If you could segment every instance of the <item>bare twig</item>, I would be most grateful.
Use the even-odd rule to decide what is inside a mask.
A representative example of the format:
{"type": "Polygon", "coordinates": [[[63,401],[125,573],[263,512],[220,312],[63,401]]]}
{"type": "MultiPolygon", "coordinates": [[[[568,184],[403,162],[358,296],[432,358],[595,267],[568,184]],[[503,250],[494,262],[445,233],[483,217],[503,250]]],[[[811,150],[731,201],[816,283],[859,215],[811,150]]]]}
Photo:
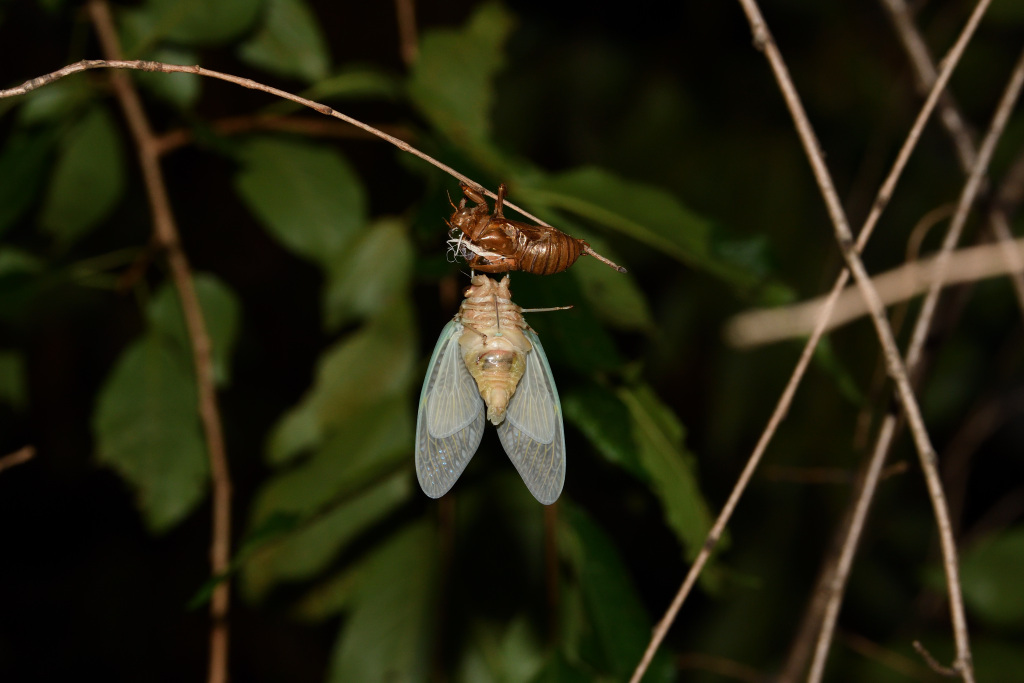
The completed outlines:
{"type": "MultiPolygon", "coordinates": [[[[656,627],[646,650],[631,678],[631,683],[638,683],[710,556],[773,435],[787,412],[829,316],[823,315],[803,350],[795,368],[757,444],[676,595],[656,627]]],[[[750,0],[740,0],[750,20],[756,46],[766,51],[781,81],[781,86],[797,120],[806,152],[810,158],[838,232],[848,264],[859,265],[847,224],[814,137],[781,59],[755,3],[750,0]]],[[[890,174],[880,191],[872,212],[859,235],[856,250],[862,250],[902,171],[936,101],[978,23],[987,0],[981,0],[981,11],[976,10],[944,62],[944,68],[905,142],[890,174]]],[[[934,451],[930,446],[904,372],[902,372],[901,395],[908,407],[908,412],[916,417],[915,434],[919,439],[922,434],[926,450],[920,451],[922,462],[934,468],[934,451]]],[[[886,323],[876,296],[873,317],[886,350],[887,366],[896,372],[901,369],[899,355],[890,331],[886,336],[886,323]]],[[[845,269],[834,284],[830,299],[837,298],[850,273],[845,269]]],[[[862,280],[869,298],[873,292],[861,264],[857,279],[862,280]]],[[[956,571],[954,548],[953,572],[956,571]]]]}
{"type": "MultiPolygon", "coordinates": [[[[210,461],[213,505],[211,551],[211,572],[213,576],[226,576],[230,565],[231,521],[231,484],[213,374],[211,345],[187,258],[182,248],[159,162],[155,139],[138,94],[126,73],[116,70],[112,75],[112,83],[136,145],[151,208],[155,241],[165,251],[173,280],[183,311],[191,347],[197,386],[199,411],[210,461]]],[[[219,582],[213,591],[210,608],[211,626],[208,683],[226,683],[228,667],[228,615],[230,600],[230,582],[226,579],[219,582]]],[[[88,8],[105,54],[116,61],[120,56],[120,46],[107,0],[90,0],[88,8]]],[[[44,77],[31,82],[35,88],[55,79],[44,77]]]]}
{"type": "Polygon", "coordinates": [[[938,662],[924,646],[920,641],[913,641],[913,648],[920,654],[930,668],[935,672],[946,677],[958,677],[957,669],[945,666],[938,662]]]}
{"type": "MultiPolygon", "coordinates": [[[[342,120],[388,142],[399,149],[417,157],[468,185],[478,188],[488,196],[497,200],[497,195],[470,178],[396,137],[325,105],[277,88],[271,87],[253,80],[204,68],[196,65],[177,65],[145,60],[128,60],[111,59],[107,60],[82,60],[47,74],[31,79],[16,87],[0,91],[0,99],[25,94],[70,75],[94,69],[136,70],[166,73],[188,73],[224,81],[243,87],[264,92],[296,103],[325,115],[342,120]]],[[[538,224],[552,227],[547,223],[507,200],[503,204],[538,224]]]]}
{"type": "MultiPolygon", "coordinates": [[[[927,46],[916,25],[910,9],[904,0],[882,0],[883,7],[887,10],[898,37],[912,64],[919,89],[925,92],[936,80],[936,69],[927,46]]],[[[976,152],[973,136],[952,97],[946,93],[939,101],[940,120],[953,141],[958,160],[964,172],[968,173],[974,165],[976,152]]],[[[1005,209],[997,201],[988,214],[989,222],[997,239],[1005,243],[1012,239],[1010,221],[1005,209]]],[[[1018,271],[1011,279],[1019,306],[1024,313],[1024,275],[1018,271]]],[[[1019,263],[1015,252],[1008,252],[1007,257],[1012,265],[1019,263]]]]}
{"type": "MultiPolygon", "coordinates": [[[[913,368],[918,365],[937,305],[938,296],[941,289],[941,279],[964,226],[970,208],[973,204],[997,143],[1001,137],[1007,121],[1024,85],[1024,52],[1022,52],[996,109],[993,119],[959,199],[956,211],[936,261],[937,281],[933,283],[918,316],[906,356],[906,367],[913,368]]],[[[933,505],[941,544],[955,638],[957,643],[957,657],[953,668],[967,681],[973,680],[973,669],[956,559],[955,537],[935,457],[932,452],[931,462],[922,464],[933,505]]],[[[839,605],[852,562],[852,556],[859,539],[860,529],[851,526],[848,543],[837,567],[832,598],[825,613],[809,680],[821,680],[812,674],[823,669],[828,645],[838,614],[839,605]],[[845,551],[848,546],[850,550],[847,557],[845,551]]],[[[883,442],[881,436],[876,446],[876,457],[884,462],[885,453],[878,448],[883,442]]],[[[884,424],[894,423],[894,419],[889,415],[884,424]]]]}
{"type": "Polygon", "coordinates": [[[4,470],[24,463],[33,458],[36,454],[35,447],[28,445],[4,456],[0,457],[0,473],[4,470]]]}
{"type": "MultiPolygon", "coordinates": [[[[786,384],[751,455],[736,480],[727,500],[675,596],[656,627],[629,683],[639,683],[659,645],[664,639],[712,552],[719,541],[725,528],[778,427],[791,405],[826,325],[830,311],[851,273],[844,268],[837,279],[817,326],[804,346],[792,375],[786,384]]],[[[914,146],[919,139],[938,98],[978,24],[982,13],[977,9],[943,62],[943,69],[904,143],[871,211],[857,238],[856,250],[863,250],[874,225],[883,211],[914,146]]],[[[756,4],[748,0],[739,0],[750,19],[756,47],[768,50],[770,37],[756,4]]],[[[834,187],[826,196],[830,214],[847,224],[834,187]]],[[[817,160],[815,171],[825,169],[815,141],[810,158],[817,160]]],[[[770,48],[780,63],[778,51],[771,42],[770,48]]],[[[987,0],[982,0],[982,4],[987,6],[987,0]]]]}
{"type": "MultiPolygon", "coordinates": [[[[935,288],[976,281],[1015,272],[1024,272],[1024,261],[1013,265],[1006,260],[1007,245],[1001,242],[943,252],[931,257],[909,263],[873,277],[872,281],[883,304],[887,306],[910,299],[935,288]],[[945,267],[941,260],[944,252],[945,267]]],[[[722,334],[728,342],[738,347],[750,347],[808,334],[825,310],[830,297],[820,296],[808,301],[783,307],[756,310],[740,313],[728,322],[722,334]]],[[[843,290],[832,309],[826,331],[836,329],[869,313],[862,296],[852,285],[843,290]]],[[[1024,259],[1024,238],[1010,241],[1009,246],[1019,258],[1024,259]]]]}
{"type": "Polygon", "coordinates": [[[418,55],[418,41],[416,25],[414,0],[395,0],[397,21],[400,41],[400,53],[406,66],[410,66],[415,62],[418,55]]]}
{"type": "Polygon", "coordinates": [[[931,671],[914,660],[901,654],[885,648],[861,635],[847,632],[839,633],[839,639],[851,649],[861,655],[911,679],[920,681],[929,682],[934,680],[934,676],[931,671]]]}
{"type": "Polygon", "coordinates": [[[746,683],[761,683],[766,680],[764,675],[752,667],[720,656],[695,652],[682,654],[677,657],[675,662],[678,669],[687,669],[710,672],[719,676],[732,679],[746,683]]]}
{"type": "MultiPolygon", "coordinates": [[[[309,117],[274,115],[247,115],[222,118],[211,122],[209,127],[219,135],[231,135],[255,131],[269,131],[295,133],[326,138],[353,138],[376,139],[374,135],[359,129],[354,129],[345,122],[309,117]]],[[[190,129],[176,129],[158,136],[156,140],[157,151],[161,156],[193,142],[195,135],[190,129]]],[[[404,127],[381,125],[379,129],[400,139],[407,140],[412,139],[412,132],[404,127]]]]}

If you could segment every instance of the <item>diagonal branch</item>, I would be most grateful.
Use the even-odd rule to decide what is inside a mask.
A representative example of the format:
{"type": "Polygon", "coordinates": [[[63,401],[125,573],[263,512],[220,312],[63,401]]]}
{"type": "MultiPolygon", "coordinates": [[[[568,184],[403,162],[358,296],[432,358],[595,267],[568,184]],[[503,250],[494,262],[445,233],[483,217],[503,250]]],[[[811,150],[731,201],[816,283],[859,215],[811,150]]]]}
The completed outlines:
{"type": "MultiPolygon", "coordinates": [[[[111,78],[116,95],[136,144],[152,214],[155,242],[165,251],[172,278],[181,302],[191,347],[197,386],[199,411],[211,468],[213,508],[211,549],[211,571],[213,576],[226,576],[230,561],[231,511],[231,485],[221,420],[216,397],[210,341],[196,292],[189,263],[181,245],[160,165],[157,139],[151,128],[136,90],[126,72],[114,71],[111,78]]],[[[230,584],[225,578],[213,591],[210,608],[211,623],[208,683],[223,683],[227,680],[228,656],[228,616],[230,600],[230,584]]],[[[120,58],[120,46],[107,0],[90,0],[88,9],[105,54],[114,59],[120,58]]]]}
{"type": "MultiPolygon", "coordinates": [[[[818,324],[804,348],[792,373],[761,436],[688,573],[670,605],[656,627],[647,648],[629,682],[639,682],[710,556],[774,434],[786,414],[826,325],[833,305],[849,276],[849,270],[843,270],[837,278],[818,324]]],[[[987,2],[982,0],[943,63],[943,69],[921,111],[873,205],[873,209],[860,233],[856,248],[862,250],[884,208],[938,98],[971,37],[987,2]]],[[[773,44],[768,44],[769,34],[756,5],[746,0],[740,0],[750,19],[756,44],[766,50],[770,47],[779,64],[782,60],[773,44]]],[[[811,131],[809,156],[819,169],[825,170],[826,187],[832,188],[830,193],[823,190],[833,216],[838,216],[843,226],[847,224],[811,131]]],[[[792,85],[787,76],[783,80],[792,92],[792,85]]],[[[802,119],[808,131],[809,127],[805,114],[802,119]]],[[[796,99],[797,110],[802,113],[802,108],[796,99]]],[[[932,466],[934,470],[934,453],[932,449],[932,466]]],[[[956,571],[954,548],[953,570],[956,571]]],[[[785,75],[784,63],[781,71],[785,75]]]]}
{"type": "MultiPolygon", "coordinates": [[[[856,250],[850,229],[821,152],[820,147],[783,60],[766,25],[755,0],[740,0],[751,24],[756,42],[765,52],[793,118],[831,217],[836,237],[844,258],[868,305],[878,338],[882,345],[888,373],[895,383],[899,400],[912,433],[931,500],[941,545],[957,653],[956,668],[967,683],[973,683],[974,677],[966,619],[960,587],[956,546],[937,463],[937,459],[904,365],[882,305],[856,250]]],[[[824,667],[824,655],[815,658],[808,680],[819,681],[824,667]]],[[[988,0],[980,0],[967,25],[976,26],[988,4],[988,0]]],[[[830,633],[827,641],[819,640],[819,649],[827,650],[832,638],[830,633]]]]}
{"type": "MultiPolygon", "coordinates": [[[[208,69],[195,65],[178,65],[146,60],[124,60],[120,59],[92,60],[85,59],[57,70],[29,80],[18,86],[0,91],[0,99],[25,94],[65,77],[93,69],[123,69],[167,73],[187,73],[225,81],[243,87],[264,92],[314,110],[324,115],[342,120],[388,142],[399,149],[415,156],[466,184],[482,190],[489,197],[497,200],[497,195],[470,178],[396,137],[325,105],[277,88],[272,87],[250,79],[208,69]]],[[[547,223],[505,199],[504,206],[514,210],[537,224],[552,227],[547,223]]]]}

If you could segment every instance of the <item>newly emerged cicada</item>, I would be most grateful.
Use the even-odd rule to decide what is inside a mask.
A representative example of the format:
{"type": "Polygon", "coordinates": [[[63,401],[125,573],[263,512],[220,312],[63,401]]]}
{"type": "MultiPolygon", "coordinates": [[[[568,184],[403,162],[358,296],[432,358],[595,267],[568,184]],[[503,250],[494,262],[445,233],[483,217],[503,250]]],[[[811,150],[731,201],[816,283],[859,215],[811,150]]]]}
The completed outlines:
{"type": "Polygon", "coordinates": [[[500,184],[493,212],[489,209],[483,193],[465,184],[460,184],[466,198],[462,199],[448,222],[454,233],[451,243],[458,254],[464,258],[473,269],[489,273],[499,273],[519,270],[539,275],[547,275],[561,272],[569,268],[582,254],[588,254],[622,273],[627,271],[594,251],[586,241],[575,238],[553,227],[536,225],[504,218],[503,209],[506,185],[500,184]],[[466,197],[475,203],[467,207],[466,197]]]}
{"type": "Polygon", "coordinates": [[[544,505],[553,504],[560,495],[565,475],[564,429],[560,402],[546,355],[538,337],[523,319],[522,309],[511,301],[507,276],[498,282],[485,275],[475,275],[457,315],[445,326],[432,354],[420,397],[417,416],[415,461],[418,480],[425,494],[437,499],[452,487],[476,451],[481,440],[486,419],[496,425],[500,442],[533,496],[544,505]]]}

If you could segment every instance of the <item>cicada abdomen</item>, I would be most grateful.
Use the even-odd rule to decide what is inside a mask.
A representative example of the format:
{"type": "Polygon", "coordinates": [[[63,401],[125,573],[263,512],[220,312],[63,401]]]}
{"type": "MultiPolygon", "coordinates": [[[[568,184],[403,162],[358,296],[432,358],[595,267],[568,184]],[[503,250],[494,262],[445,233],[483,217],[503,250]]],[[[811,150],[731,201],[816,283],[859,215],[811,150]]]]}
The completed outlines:
{"type": "Polygon", "coordinates": [[[476,451],[482,437],[486,419],[497,426],[500,442],[532,494],[542,504],[551,504],[560,496],[565,474],[564,429],[559,398],[544,350],[535,332],[524,321],[520,307],[512,303],[506,276],[499,283],[484,275],[476,275],[467,291],[458,314],[443,330],[431,358],[419,401],[416,434],[416,471],[421,488],[430,497],[438,498],[452,487],[476,451]]]}
{"type": "Polygon", "coordinates": [[[621,272],[626,270],[594,251],[586,241],[575,238],[553,227],[537,225],[506,219],[502,213],[506,188],[505,184],[500,185],[493,213],[491,214],[483,194],[463,183],[462,189],[467,198],[475,203],[467,207],[466,198],[462,200],[449,221],[449,226],[460,234],[453,242],[472,268],[489,273],[499,273],[520,270],[539,275],[547,275],[561,272],[569,268],[585,252],[621,272]]]}

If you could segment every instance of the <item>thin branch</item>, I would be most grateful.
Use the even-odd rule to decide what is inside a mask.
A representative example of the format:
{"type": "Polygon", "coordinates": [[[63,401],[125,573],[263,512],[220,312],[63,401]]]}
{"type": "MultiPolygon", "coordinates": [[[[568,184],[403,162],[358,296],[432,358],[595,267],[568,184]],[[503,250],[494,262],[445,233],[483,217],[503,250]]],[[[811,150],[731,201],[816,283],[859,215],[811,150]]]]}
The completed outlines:
{"type": "Polygon", "coordinates": [[[927,682],[933,681],[934,677],[931,671],[914,660],[901,654],[885,648],[874,642],[858,634],[844,632],[839,634],[839,639],[857,653],[910,679],[927,682]]]}
{"type": "Polygon", "coordinates": [[[418,40],[416,24],[414,0],[395,0],[396,10],[396,16],[400,41],[400,53],[406,66],[410,66],[415,62],[418,55],[418,40]]]}
{"type": "MultiPolygon", "coordinates": [[[[490,198],[497,199],[497,195],[470,178],[394,136],[342,113],[324,104],[248,79],[208,69],[195,65],[177,65],[145,60],[131,60],[109,59],[105,60],[82,60],[47,74],[29,80],[18,86],[0,91],[0,99],[25,94],[70,75],[94,69],[121,69],[168,73],[187,73],[225,81],[243,87],[264,92],[314,110],[321,114],[342,120],[388,142],[399,149],[415,156],[466,184],[479,189],[490,198]]],[[[506,200],[504,206],[512,209],[531,221],[544,226],[551,227],[548,223],[506,200]]]]}
{"type": "MultiPolygon", "coordinates": [[[[957,208],[936,261],[937,281],[932,284],[918,317],[906,356],[906,367],[913,369],[918,365],[937,305],[943,275],[981,185],[996,145],[1004,132],[1006,124],[1024,85],[1024,52],[1022,52],[997,107],[989,128],[959,199],[957,208]]],[[[973,670],[956,560],[956,549],[952,523],[946,503],[935,457],[933,452],[929,468],[922,464],[934,507],[945,568],[951,615],[957,644],[957,657],[953,667],[967,681],[973,680],[973,670]]],[[[809,680],[819,680],[824,662],[857,543],[861,529],[851,526],[849,539],[836,570],[831,601],[826,609],[809,680]]],[[[884,463],[885,456],[876,446],[876,457],[884,463]]],[[[890,415],[884,424],[894,423],[890,415]]]]}
{"type": "MultiPolygon", "coordinates": [[[[345,122],[327,120],[319,118],[276,115],[247,115],[221,118],[210,123],[210,128],[219,135],[225,136],[256,131],[268,131],[292,133],[328,138],[359,139],[377,139],[368,132],[353,128],[345,122]]],[[[196,136],[192,130],[182,128],[170,131],[156,137],[157,153],[162,156],[193,142],[196,136]]],[[[411,140],[412,132],[404,127],[381,125],[380,129],[400,139],[411,140]]]]}
{"type": "MultiPolygon", "coordinates": [[[[226,576],[230,566],[231,520],[231,484],[214,379],[211,344],[195,288],[189,263],[181,245],[161,168],[154,135],[137,92],[127,74],[122,71],[114,71],[111,81],[136,145],[153,217],[154,240],[166,253],[172,278],[180,300],[190,341],[196,379],[199,411],[211,468],[213,510],[211,548],[211,575],[226,576]]],[[[208,683],[226,683],[228,668],[228,616],[230,601],[230,583],[224,579],[213,591],[210,608],[211,626],[208,683]]],[[[90,0],[88,9],[105,54],[115,60],[120,57],[120,46],[107,0],[90,0]]],[[[56,74],[32,80],[30,89],[41,86],[73,71],[75,64],[56,74]]],[[[80,69],[99,67],[103,62],[79,62],[80,69]]]]}
{"type": "Polygon", "coordinates": [[[957,669],[945,666],[938,662],[924,646],[920,641],[913,641],[913,648],[920,654],[927,664],[932,670],[940,675],[947,677],[958,677],[957,669]]]}
{"type": "MultiPolygon", "coordinates": [[[[929,89],[936,78],[936,70],[929,50],[915,22],[910,9],[904,0],[882,0],[882,4],[888,13],[901,43],[914,69],[916,83],[921,91],[929,89]]],[[[969,173],[975,162],[976,152],[973,136],[953,98],[946,93],[939,102],[940,120],[953,141],[959,163],[965,173],[969,173]]],[[[1009,216],[998,200],[989,213],[988,220],[998,240],[1006,242],[1012,239],[1009,216]]],[[[1019,306],[1024,314],[1024,275],[1019,272],[1011,279],[1019,306]]],[[[1007,256],[1011,264],[1020,263],[1012,250],[1007,256]]],[[[986,180],[982,180],[983,188],[986,180]]]]}
{"type": "Polygon", "coordinates": [[[22,464],[35,457],[36,451],[33,446],[27,445],[18,450],[1,457],[0,458],[0,472],[6,469],[22,464]]]}
{"type": "MultiPolygon", "coordinates": [[[[1007,245],[1001,242],[942,252],[928,258],[908,263],[875,276],[871,280],[884,306],[906,301],[934,289],[1024,271],[1024,237],[1008,243],[1020,260],[1015,264],[1006,259],[1007,245]]],[[[723,331],[724,338],[735,347],[747,348],[807,335],[824,313],[829,297],[820,296],[808,301],[781,307],[748,311],[738,314],[728,321],[723,331]]],[[[842,291],[831,312],[826,331],[831,331],[868,314],[867,305],[854,285],[842,291]]]]}
{"type": "MultiPolygon", "coordinates": [[[[828,321],[828,314],[823,314],[803,349],[791,376],[781,394],[764,430],[697,556],[667,610],[654,629],[651,639],[629,682],[638,683],[645,672],[715,547],[777,429],[786,415],[828,321]]],[[[872,213],[859,235],[856,248],[862,251],[870,235],[873,226],[884,207],[934,106],[980,19],[980,14],[977,9],[943,63],[943,69],[911,130],[886,181],[881,188],[872,213]]],[[[768,35],[762,18],[751,22],[756,46],[764,48],[768,35]]],[[[844,269],[834,284],[826,310],[829,311],[849,277],[849,271],[844,269]]],[[[761,17],[754,6],[756,16],[761,17]]],[[[748,3],[741,1],[746,9],[748,3]]]]}

